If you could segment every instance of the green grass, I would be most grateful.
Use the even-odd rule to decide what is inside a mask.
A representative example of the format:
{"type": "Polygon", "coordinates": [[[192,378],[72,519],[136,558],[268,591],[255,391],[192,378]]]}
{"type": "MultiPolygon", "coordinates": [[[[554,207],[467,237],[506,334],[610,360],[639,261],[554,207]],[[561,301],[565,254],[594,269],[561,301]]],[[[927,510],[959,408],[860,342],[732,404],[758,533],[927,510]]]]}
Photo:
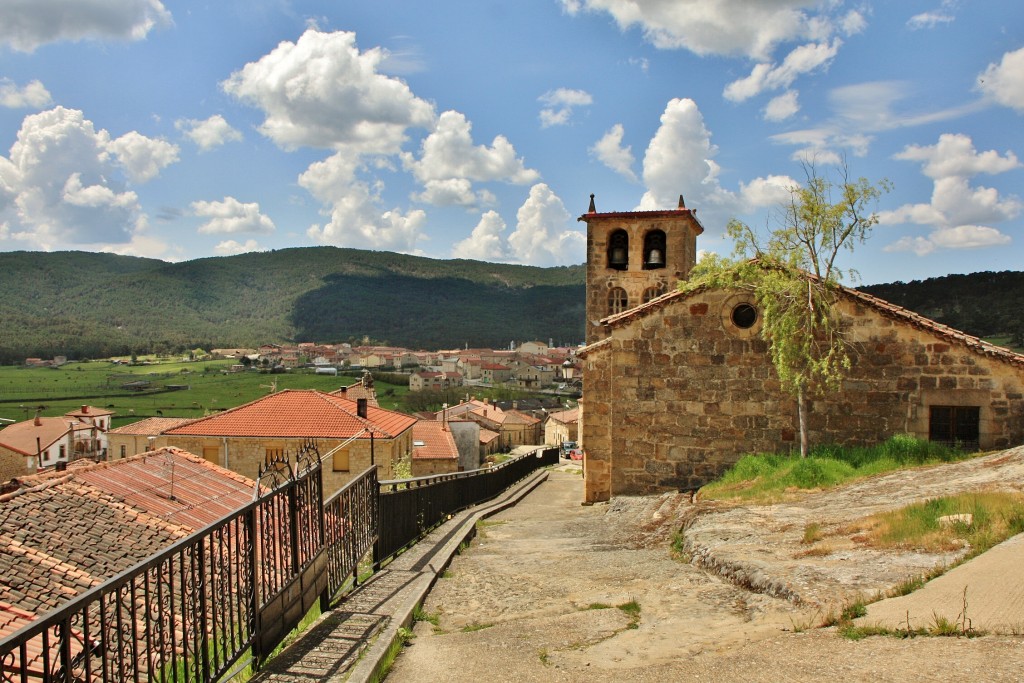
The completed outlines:
{"type": "Polygon", "coordinates": [[[866,544],[873,547],[913,549],[928,552],[956,551],[968,547],[968,558],[984,552],[1004,540],[1024,530],[1024,494],[1003,492],[974,492],[932,499],[869,517],[857,523],[849,530],[858,532],[866,544]],[[960,522],[940,525],[939,518],[952,515],[971,515],[971,524],[960,522]]]}
{"type": "Polygon", "coordinates": [[[858,478],[908,467],[966,459],[971,455],[906,435],[898,435],[877,446],[861,448],[823,446],[813,449],[805,459],[796,455],[762,454],[744,456],[718,480],[702,488],[699,496],[706,499],[775,500],[794,490],[824,489],[858,478]]]}
{"type": "MultiPolygon", "coordinates": [[[[201,417],[211,411],[226,409],[249,402],[267,394],[273,382],[280,389],[316,389],[330,392],[356,382],[352,377],[317,375],[307,369],[298,369],[282,374],[266,374],[253,371],[233,373],[226,372],[235,361],[227,360],[184,362],[166,359],[152,365],[138,366],[114,365],[108,361],[72,362],[58,369],[0,366],[0,418],[19,420],[31,419],[39,406],[43,416],[59,416],[86,403],[114,411],[114,428],[143,418],[161,415],[168,417],[201,417]],[[187,385],[188,389],[135,392],[124,389],[122,385],[135,380],[149,380],[155,388],[169,385],[187,385]]],[[[408,392],[408,387],[389,384],[376,379],[375,385],[381,407],[393,410],[398,408],[401,397],[408,392]]]]}

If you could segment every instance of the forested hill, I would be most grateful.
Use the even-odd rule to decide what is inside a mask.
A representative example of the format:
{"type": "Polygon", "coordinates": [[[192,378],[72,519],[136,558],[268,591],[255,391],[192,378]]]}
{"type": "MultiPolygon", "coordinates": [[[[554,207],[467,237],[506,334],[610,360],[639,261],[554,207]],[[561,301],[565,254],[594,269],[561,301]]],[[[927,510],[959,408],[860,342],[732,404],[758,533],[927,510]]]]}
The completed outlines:
{"type": "MultiPolygon", "coordinates": [[[[584,338],[585,266],[542,268],[460,260],[439,260],[388,253],[315,246],[173,263],[151,259],[81,252],[0,252],[0,363],[22,362],[26,357],[98,358],[127,353],[257,345],[266,342],[314,341],[326,343],[363,340],[426,349],[472,346],[506,347],[511,341],[537,340],[576,344],[584,338]]],[[[868,286],[861,289],[933,319],[978,336],[1009,335],[1024,343],[1024,321],[1018,303],[1024,300],[1024,272],[980,273],[868,286]]]]}
{"type": "Polygon", "coordinates": [[[390,253],[316,246],[173,263],[125,256],[79,252],[0,252],[0,363],[22,362],[27,357],[95,358],[139,352],[242,346],[253,347],[261,343],[296,341],[336,342],[369,340],[414,348],[441,348],[466,345],[504,347],[512,341],[545,340],[580,342],[584,335],[584,266],[542,268],[460,260],[438,260],[390,253]]]}
{"type": "Polygon", "coordinates": [[[918,281],[898,282],[860,287],[861,290],[911,310],[939,322],[979,337],[1008,335],[1016,346],[1024,346],[1024,316],[1020,305],[1024,300],[1024,273],[1011,271],[983,272],[964,275],[952,275],[918,281]]]}

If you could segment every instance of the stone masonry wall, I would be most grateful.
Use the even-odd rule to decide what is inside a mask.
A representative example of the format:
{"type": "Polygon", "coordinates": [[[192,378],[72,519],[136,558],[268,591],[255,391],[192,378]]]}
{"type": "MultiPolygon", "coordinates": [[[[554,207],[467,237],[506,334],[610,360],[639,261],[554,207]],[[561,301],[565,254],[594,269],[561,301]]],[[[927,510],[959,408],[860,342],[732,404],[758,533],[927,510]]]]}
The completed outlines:
{"type": "MultiPolygon", "coordinates": [[[[609,341],[586,352],[584,441],[587,453],[586,500],[605,500],[611,495],[640,494],[672,489],[695,489],[720,475],[746,452],[788,452],[799,448],[795,400],[782,390],[757,326],[744,331],[732,324],[730,314],[736,304],[750,297],[735,292],[710,291],[676,299],[612,328],[609,341]]],[[[901,432],[927,439],[930,405],[980,405],[981,448],[1001,448],[1024,442],[1024,367],[994,359],[952,344],[934,333],[882,315],[876,308],[846,301],[840,306],[849,326],[854,366],[841,390],[812,400],[809,421],[811,443],[873,444],[901,432]]]]}

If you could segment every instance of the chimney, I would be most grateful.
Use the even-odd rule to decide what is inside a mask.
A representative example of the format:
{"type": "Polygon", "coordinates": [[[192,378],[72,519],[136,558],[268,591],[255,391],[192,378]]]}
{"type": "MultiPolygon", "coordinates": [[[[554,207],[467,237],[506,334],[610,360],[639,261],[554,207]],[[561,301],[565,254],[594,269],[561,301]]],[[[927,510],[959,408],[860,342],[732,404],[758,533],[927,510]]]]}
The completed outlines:
{"type": "Polygon", "coordinates": [[[367,405],[368,401],[367,398],[357,398],[357,416],[366,420],[367,416],[367,405]]]}
{"type": "Polygon", "coordinates": [[[89,406],[87,405],[82,405],[81,410],[82,414],[88,414],[89,410],[89,406]]]}
{"type": "Polygon", "coordinates": [[[38,427],[42,425],[40,417],[40,412],[37,410],[35,415],[33,424],[38,427]]]}

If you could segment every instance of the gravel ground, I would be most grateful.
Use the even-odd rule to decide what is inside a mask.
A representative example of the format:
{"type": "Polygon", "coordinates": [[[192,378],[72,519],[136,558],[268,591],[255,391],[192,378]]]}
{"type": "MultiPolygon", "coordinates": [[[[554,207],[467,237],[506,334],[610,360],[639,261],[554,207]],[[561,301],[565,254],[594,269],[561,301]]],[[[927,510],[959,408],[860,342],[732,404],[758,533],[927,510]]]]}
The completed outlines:
{"type": "Polygon", "coordinates": [[[963,487],[1024,487],[1024,454],[1018,451],[958,465],[906,472],[773,506],[729,506],[691,502],[686,494],[617,498],[609,504],[581,507],[582,481],[572,466],[561,468],[519,505],[487,520],[470,547],[454,560],[445,578],[439,579],[423,608],[438,624],[420,621],[387,680],[392,681],[817,681],[827,678],[860,681],[923,681],[965,676],[987,681],[1018,681],[1024,668],[1024,639],[1012,636],[898,639],[878,636],[852,643],[829,629],[807,629],[821,620],[824,611],[856,594],[885,589],[908,575],[951,559],[913,553],[882,553],[862,549],[840,532],[846,523],[870,512],[963,487]],[[801,541],[807,521],[822,523],[834,552],[809,555],[801,541]],[[670,545],[673,532],[684,526],[688,562],[673,556],[670,545]],[[638,604],[638,619],[618,605],[638,604]]]}

